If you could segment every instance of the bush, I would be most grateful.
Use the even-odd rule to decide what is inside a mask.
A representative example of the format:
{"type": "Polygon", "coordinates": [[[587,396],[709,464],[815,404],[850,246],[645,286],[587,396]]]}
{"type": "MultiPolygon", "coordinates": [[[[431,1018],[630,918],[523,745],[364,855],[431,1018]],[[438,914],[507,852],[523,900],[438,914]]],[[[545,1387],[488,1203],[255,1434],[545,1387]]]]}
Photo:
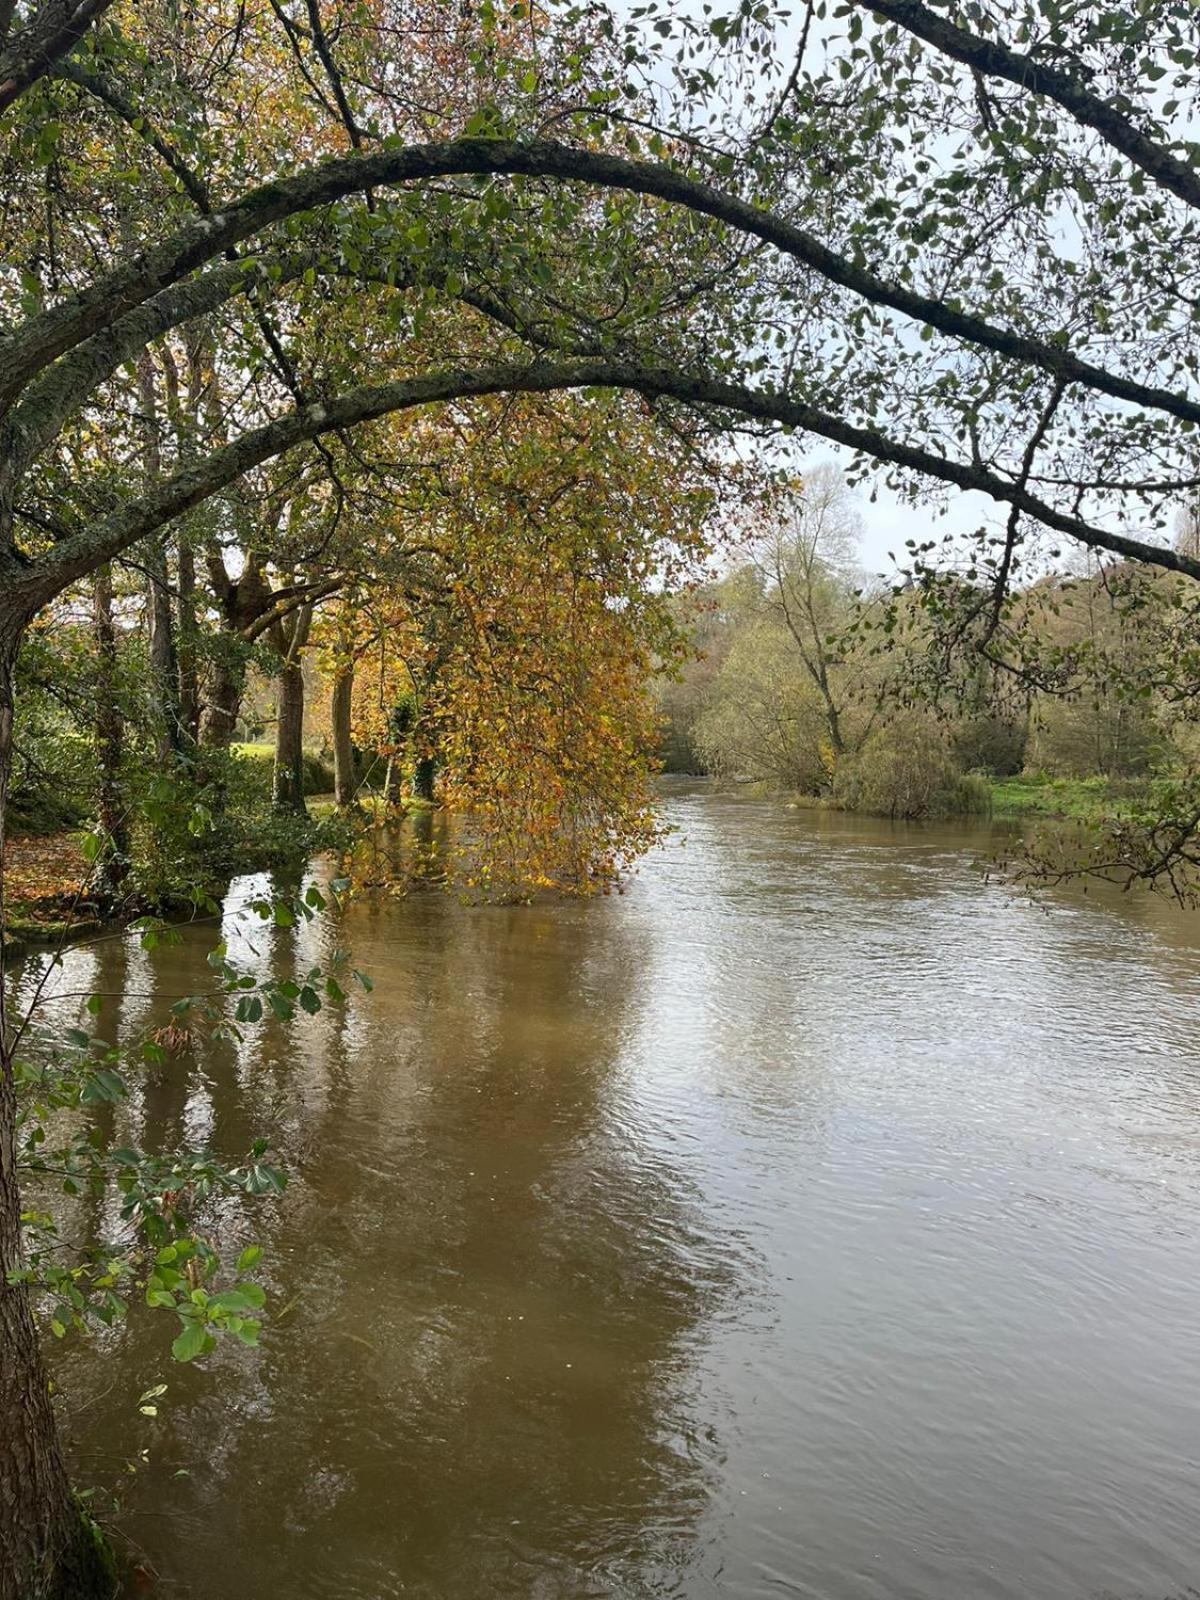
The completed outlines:
{"type": "MultiPolygon", "coordinates": [[[[272,808],[272,762],[269,753],[257,749],[248,754],[201,748],[193,766],[129,780],[134,822],[131,856],[133,864],[128,887],[137,901],[157,907],[193,902],[217,892],[237,872],[285,866],[303,858],[312,846],[313,826],[305,816],[281,815],[272,808]]],[[[306,776],[321,792],[324,769],[306,760],[306,776]]]]}
{"type": "Polygon", "coordinates": [[[8,824],[12,832],[39,835],[75,828],[89,819],[91,798],[97,790],[98,774],[90,727],[90,662],[82,650],[80,634],[67,630],[63,645],[64,659],[61,664],[45,634],[33,633],[23,647],[18,669],[22,690],[17,700],[13,768],[9,797],[8,824]]]}
{"type": "Polygon", "coordinates": [[[946,732],[931,718],[915,712],[901,714],[874,734],[860,752],[842,760],[834,777],[833,798],[844,809],[895,818],[923,819],[988,813],[991,793],[984,778],[962,773],[953,758],[946,732]]]}
{"type": "Polygon", "coordinates": [[[793,643],[784,631],[767,623],[750,628],[736,641],[723,663],[712,698],[696,721],[691,739],[705,770],[720,777],[747,777],[775,788],[803,794],[818,794],[828,790],[831,758],[826,717],[810,680],[796,661],[793,643]]]}
{"type": "Polygon", "coordinates": [[[6,820],[10,832],[14,835],[40,836],[77,829],[89,820],[88,809],[72,796],[41,786],[33,786],[23,783],[11,796],[6,820]]]}
{"type": "Polygon", "coordinates": [[[1043,698],[1038,706],[1028,752],[1028,766],[1056,777],[1074,778],[1097,774],[1118,778],[1140,778],[1168,763],[1174,754],[1149,701],[1110,693],[1059,699],[1043,698]]]}
{"type": "Polygon", "coordinates": [[[958,764],[963,770],[987,773],[999,777],[1015,776],[1023,770],[1029,729],[1027,718],[1013,718],[994,713],[986,713],[969,717],[956,726],[952,735],[953,752],[958,764]]]}

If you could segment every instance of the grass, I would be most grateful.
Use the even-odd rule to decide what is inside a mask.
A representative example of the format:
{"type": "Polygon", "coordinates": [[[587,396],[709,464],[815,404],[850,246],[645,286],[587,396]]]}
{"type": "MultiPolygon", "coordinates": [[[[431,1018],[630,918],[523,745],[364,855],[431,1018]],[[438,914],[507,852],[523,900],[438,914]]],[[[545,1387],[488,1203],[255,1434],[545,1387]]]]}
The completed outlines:
{"type": "Polygon", "coordinates": [[[1090,821],[1125,810],[1145,792],[1146,783],[1133,780],[1116,780],[1101,776],[1082,778],[1054,778],[1041,774],[1023,774],[1010,778],[991,780],[992,816],[999,819],[1030,817],[1043,817],[1090,821]]]}

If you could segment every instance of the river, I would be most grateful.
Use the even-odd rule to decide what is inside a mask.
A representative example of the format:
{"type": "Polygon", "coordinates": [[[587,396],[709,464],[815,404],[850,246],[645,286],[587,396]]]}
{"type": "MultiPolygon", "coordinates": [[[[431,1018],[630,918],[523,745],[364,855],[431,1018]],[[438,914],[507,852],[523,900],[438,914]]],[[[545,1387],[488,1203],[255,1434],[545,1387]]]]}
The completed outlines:
{"type": "MultiPolygon", "coordinates": [[[[78,1477],[122,1488],[121,1525],[168,1596],[265,1600],[582,1600],[586,1597],[809,1597],[820,1600],[1162,1600],[1200,1589],[1200,920],[1148,898],[1072,891],[1035,904],[975,869],[987,830],[894,825],[672,784],[665,810],[678,831],[618,896],[517,908],[467,907],[433,891],[257,938],[258,959],[282,972],[347,942],[376,987],[349,1007],[149,1072],[117,1119],[123,1141],[207,1141],[231,1155],[268,1132],[291,1178],[286,1194],[231,1220],[240,1237],[261,1241],[275,1320],[259,1350],[226,1349],[194,1368],[170,1365],[171,1319],[148,1314],[57,1361],[78,1477]],[[137,1395],[168,1382],[156,1419],[138,1415],[137,1395]]],[[[211,931],[150,955],[119,939],[68,955],[64,986],[126,990],[119,1025],[134,1029],[164,1004],[144,996],[198,986],[211,931]]]]}

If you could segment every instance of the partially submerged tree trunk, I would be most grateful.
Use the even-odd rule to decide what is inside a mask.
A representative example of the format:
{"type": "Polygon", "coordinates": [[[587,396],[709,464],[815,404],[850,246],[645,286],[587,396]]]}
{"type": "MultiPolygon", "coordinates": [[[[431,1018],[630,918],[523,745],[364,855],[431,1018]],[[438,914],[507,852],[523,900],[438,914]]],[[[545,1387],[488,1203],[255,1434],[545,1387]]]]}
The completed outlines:
{"type": "Polygon", "coordinates": [[[277,810],[302,814],[306,812],[303,788],[304,679],[301,663],[311,624],[312,608],[305,605],[274,630],[276,646],[281,656],[281,666],[276,678],[277,692],[277,719],[273,790],[273,802],[277,810]]]}
{"type": "MultiPolygon", "coordinates": [[[[12,1052],[13,1039],[6,1006],[0,1003],[0,1600],[97,1600],[112,1593],[113,1577],[101,1541],[79,1512],[68,1481],[27,1286],[8,1283],[8,1275],[24,1266],[21,1218],[22,1208],[16,1161],[16,1105],[12,1052]]],[[[4,822],[12,759],[13,673],[22,619],[0,616],[0,936],[5,926],[3,895],[4,822]]],[[[8,991],[0,941],[0,1002],[8,991]]]]}
{"type": "Polygon", "coordinates": [[[339,808],[348,808],[353,804],[356,790],[351,720],[354,673],[353,665],[348,663],[338,667],[333,680],[330,709],[335,777],[335,802],[339,808]]]}

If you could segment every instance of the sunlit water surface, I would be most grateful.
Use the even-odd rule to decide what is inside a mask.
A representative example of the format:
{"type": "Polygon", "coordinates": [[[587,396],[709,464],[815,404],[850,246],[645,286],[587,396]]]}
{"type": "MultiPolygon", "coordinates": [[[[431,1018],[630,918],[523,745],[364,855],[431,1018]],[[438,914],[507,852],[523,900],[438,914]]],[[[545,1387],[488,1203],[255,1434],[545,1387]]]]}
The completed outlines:
{"type": "MultiPolygon", "coordinates": [[[[1147,898],[1073,894],[1035,907],[975,870],[986,835],[819,815],[683,784],[670,791],[668,817],[680,830],[619,898],[508,909],[466,907],[433,893],[347,913],[344,925],[258,933],[259,960],[282,974],[347,942],[376,987],[352,1006],[150,1074],[113,1131],[149,1146],[204,1140],[232,1155],[267,1131],[292,1177],[286,1195],[232,1221],[242,1238],[261,1240],[276,1321],[259,1351],[223,1350],[203,1368],[170,1368],[168,1320],[159,1313],[59,1362],[79,1476],[123,1489],[123,1527],[170,1596],[302,1600],[807,1596],[822,1600],[1163,1600],[1200,1584],[1200,923],[1147,898]],[[156,1420],[137,1415],[137,1395],[164,1378],[170,1386],[156,1420]]],[[[194,929],[180,948],[147,955],[117,940],[69,956],[63,987],[127,992],[105,1023],[133,1030],[202,980],[211,932],[194,929]]]]}

